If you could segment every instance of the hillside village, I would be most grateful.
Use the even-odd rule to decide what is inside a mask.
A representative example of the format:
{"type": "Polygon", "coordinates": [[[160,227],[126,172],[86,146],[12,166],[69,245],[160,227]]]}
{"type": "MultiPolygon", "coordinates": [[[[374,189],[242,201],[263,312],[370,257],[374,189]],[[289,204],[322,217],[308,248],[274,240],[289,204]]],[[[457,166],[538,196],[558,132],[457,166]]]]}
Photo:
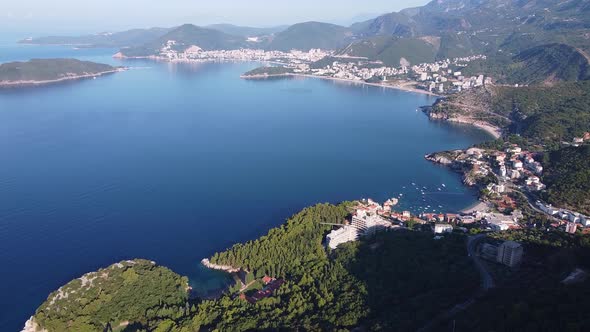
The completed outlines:
{"type": "MultiPolygon", "coordinates": [[[[543,166],[539,160],[541,155],[533,152],[527,151],[514,144],[508,144],[504,151],[489,149],[474,148],[436,153],[425,156],[427,160],[447,166],[463,175],[463,180],[466,185],[481,187],[481,197],[492,209],[504,214],[496,214],[488,221],[494,230],[506,230],[511,228],[520,227],[517,222],[523,215],[517,211],[523,210],[544,215],[551,220],[551,227],[558,228],[567,228],[568,232],[575,233],[578,225],[585,227],[590,226],[590,217],[578,212],[565,209],[559,209],[541,201],[539,194],[547,187],[541,180],[544,170],[543,166]],[[511,218],[505,215],[510,212],[511,218]]],[[[486,216],[475,214],[476,220],[486,216]]]]}

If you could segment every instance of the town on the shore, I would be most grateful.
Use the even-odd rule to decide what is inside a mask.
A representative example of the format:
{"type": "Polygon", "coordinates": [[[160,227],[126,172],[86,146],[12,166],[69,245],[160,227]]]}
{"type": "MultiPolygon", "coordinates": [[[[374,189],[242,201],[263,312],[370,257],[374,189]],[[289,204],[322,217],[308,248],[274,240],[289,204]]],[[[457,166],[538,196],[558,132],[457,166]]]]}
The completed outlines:
{"type": "MultiPolygon", "coordinates": [[[[429,63],[411,64],[403,58],[398,67],[387,66],[380,61],[373,61],[363,57],[354,57],[346,55],[338,55],[333,51],[314,49],[307,51],[293,50],[289,52],[254,49],[222,50],[205,50],[195,44],[181,51],[178,50],[177,41],[170,40],[154,55],[146,57],[155,60],[174,62],[244,61],[252,61],[266,63],[273,66],[263,67],[258,71],[242,76],[246,78],[263,78],[273,76],[304,75],[372,84],[440,95],[454,93],[493,83],[492,77],[482,75],[474,76],[465,76],[460,69],[467,66],[469,62],[486,59],[486,55],[476,55],[442,60],[429,63]],[[272,73],[272,69],[284,69],[279,73],[272,73]]],[[[121,53],[117,53],[114,57],[126,57],[121,53]]]]}

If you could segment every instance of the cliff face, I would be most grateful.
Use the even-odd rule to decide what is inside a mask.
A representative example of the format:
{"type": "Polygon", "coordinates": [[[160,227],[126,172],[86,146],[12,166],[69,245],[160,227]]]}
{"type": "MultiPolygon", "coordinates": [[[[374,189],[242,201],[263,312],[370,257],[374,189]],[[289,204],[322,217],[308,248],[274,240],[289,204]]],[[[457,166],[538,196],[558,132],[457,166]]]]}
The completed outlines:
{"type": "Polygon", "coordinates": [[[458,173],[462,174],[462,179],[464,184],[468,186],[475,186],[477,183],[477,175],[473,172],[473,168],[466,160],[466,155],[464,151],[460,150],[453,151],[448,151],[433,153],[425,156],[425,159],[438,164],[448,167],[452,170],[458,173]]]}
{"type": "Polygon", "coordinates": [[[453,160],[449,159],[449,157],[440,153],[432,153],[434,154],[426,155],[425,157],[426,159],[435,163],[443,165],[448,166],[453,164],[453,160]]]}
{"type": "Polygon", "coordinates": [[[20,332],[49,332],[45,329],[40,327],[35,320],[33,316],[25,323],[25,325],[22,331],[20,332]]]}
{"type": "Polygon", "coordinates": [[[431,107],[427,107],[423,108],[423,112],[432,120],[448,120],[449,117],[447,113],[440,110],[435,107],[437,103],[431,107]]]}

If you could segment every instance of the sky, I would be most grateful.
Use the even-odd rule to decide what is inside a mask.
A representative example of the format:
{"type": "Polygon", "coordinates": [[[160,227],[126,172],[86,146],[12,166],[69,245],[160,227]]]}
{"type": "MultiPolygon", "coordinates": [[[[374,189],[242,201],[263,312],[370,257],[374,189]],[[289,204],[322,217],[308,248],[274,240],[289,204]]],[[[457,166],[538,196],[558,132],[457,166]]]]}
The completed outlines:
{"type": "Polygon", "coordinates": [[[5,0],[0,7],[0,30],[15,32],[47,33],[69,32],[73,33],[111,31],[132,28],[160,26],[167,27],[188,23],[203,25],[215,23],[228,23],[252,26],[275,26],[307,21],[321,21],[348,25],[352,22],[366,19],[381,14],[400,10],[405,8],[423,5],[429,0],[281,0],[125,0],[5,0]]]}

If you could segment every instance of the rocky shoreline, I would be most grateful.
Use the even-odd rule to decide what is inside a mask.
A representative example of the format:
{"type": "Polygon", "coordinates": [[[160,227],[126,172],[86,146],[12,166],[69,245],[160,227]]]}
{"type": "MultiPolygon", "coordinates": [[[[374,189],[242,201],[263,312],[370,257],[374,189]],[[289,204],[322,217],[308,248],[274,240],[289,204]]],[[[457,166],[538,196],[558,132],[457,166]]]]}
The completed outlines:
{"type": "Polygon", "coordinates": [[[464,153],[462,150],[457,150],[453,151],[436,152],[425,156],[425,159],[432,162],[449,168],[453,171],[458,173],[462,175],[462,181],[466,186],[473,187],[477,185],[477,179],[472,175],[470,170],[466,168],[464,163],[460,162],[457,158],[464,153]]]}
{"type": "Polygon", "coordinates": [[[502,137],[503,133],[502,129],[487,122],[470,119],[461,116],[451,117],[447,113],[441,112],[433,112],[433,106],[425,106],[427,107],[422,107],[422,111],[428,116],[430,120],[434,120],[445,121],[456,123],[471,125],[481,129],[485,131],[494,137],[494,139],[498,139],[502,137]]]}
{"type": "Polygon", "coordinates": [[[204,266],[210,269],[222,271],[229,273],[237,273],[241,271],[241,268],[238,268],[226,265],[219,265],[211,263],[209,259],[208,258],[204,258],[201,262],[204,266]]]}
{"type": "Polygon", "coordinates": [[[31,316],[26,322],[22,331],[20,332],[48,332],[46,329],[40,328],[38,324],[35,321],[33,316],[31,316]]]}

